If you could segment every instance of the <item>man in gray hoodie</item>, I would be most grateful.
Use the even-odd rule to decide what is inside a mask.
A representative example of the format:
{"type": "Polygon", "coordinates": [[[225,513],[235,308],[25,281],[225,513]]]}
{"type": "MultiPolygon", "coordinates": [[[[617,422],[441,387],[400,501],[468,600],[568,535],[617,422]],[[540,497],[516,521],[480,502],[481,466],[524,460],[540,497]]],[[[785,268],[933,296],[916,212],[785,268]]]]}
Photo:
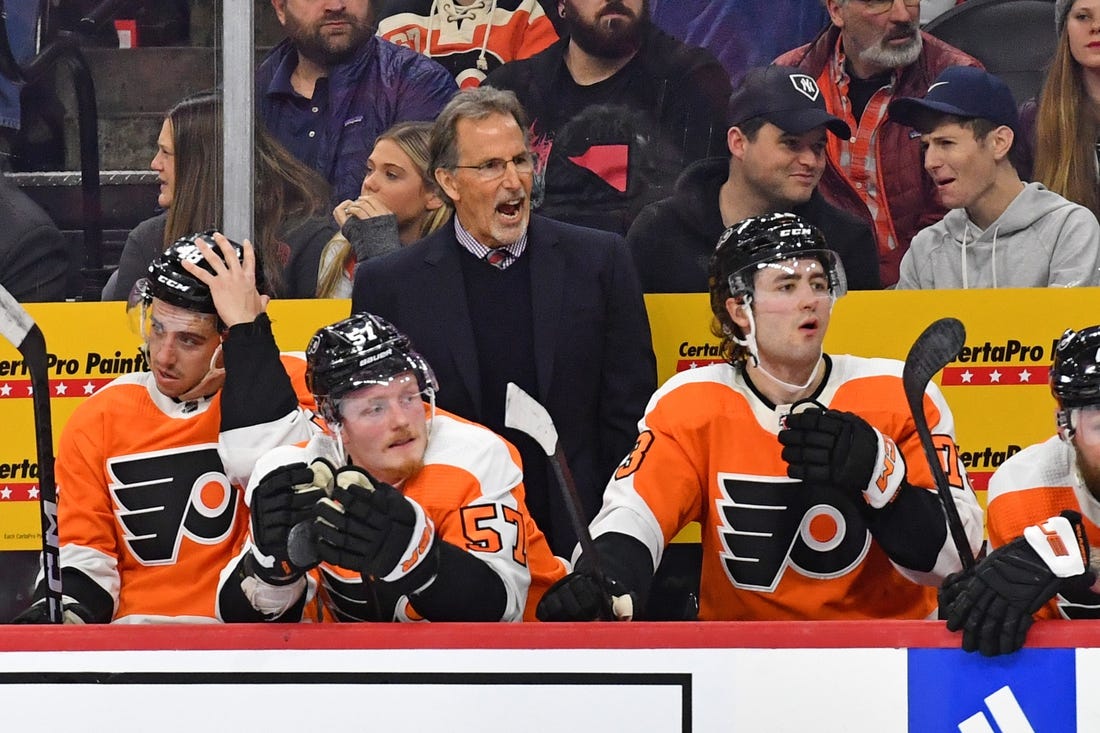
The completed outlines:
{"type": "Polygon", "coordinates": [[[1091,212],[1036,183],[1023,183],[1009,158],[1017,125],[1016,105],[1008,86],[996,76],[975,67],[947,67],[929,88],[924,98],[900,98],[889,104],[890,120],[913,127],[921,135],[925,168],[935,184],[939,201],[951,211],[939,222],[918,232],[901,262],[898,289],[1076,286],[1100,286],[1100,225],[1091,212]]]}

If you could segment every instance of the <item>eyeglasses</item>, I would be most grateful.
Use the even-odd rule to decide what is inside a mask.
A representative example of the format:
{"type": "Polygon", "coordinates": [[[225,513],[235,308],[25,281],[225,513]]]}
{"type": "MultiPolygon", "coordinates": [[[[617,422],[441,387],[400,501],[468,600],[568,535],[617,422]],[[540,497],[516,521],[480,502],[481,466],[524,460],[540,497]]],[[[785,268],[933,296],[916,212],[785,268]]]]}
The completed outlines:
{"type": "MultiPolygon", "coordinates": [[[[855,0],[864,5],[870,14],[882,14],[890,10],[894,4],[895,0],[855,0]]],[[[902,0],[904,5],[908,8],[919,7],[921,0],[902,0]]]]}
{"type": "Polygon", "coordinates": [[[493,158],[477,165],[454,165],[454,169],[469,169],[475,171],[479,178],[488,181],[502,177],[505,173],[509,162],[515,166],[517,174],[526,175],[532,173],[534,169],[534,156],[530,153],[522,153],[510,159],[493,158]]]}

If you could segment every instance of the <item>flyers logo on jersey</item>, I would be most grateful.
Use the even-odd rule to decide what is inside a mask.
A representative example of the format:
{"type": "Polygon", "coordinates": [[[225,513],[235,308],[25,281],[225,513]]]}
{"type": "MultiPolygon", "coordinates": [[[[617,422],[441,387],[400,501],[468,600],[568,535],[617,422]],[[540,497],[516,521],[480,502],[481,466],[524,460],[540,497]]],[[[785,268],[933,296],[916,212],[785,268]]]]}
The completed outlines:
{"type": "Polygon", "coordinates": [[[871,538],[855,506],[836,500],[836,495],[829,490],[786,479],[719,474],[718,483],[724,498],[716,501],[718,531],[723,548],[720,554],[726,574],[736,588],[770,592],[775,591],[788,567],[806,577],[824,579],[842,576],[858,566],[869,549],[871,538]]]}
{"type": "Polygon", "coordinates": [[[149,566],[170,565],[176,563],[183,536],[204,545],[217,544],[229,535],[234,525],[238,502],[238,489],[230,484],[215,447],[209,445],[119,457],[109,460],[107,466],[111,481],[109,488],[116,507],[115,514],[127,546],[132,554],[141,564],[149,566]]]}

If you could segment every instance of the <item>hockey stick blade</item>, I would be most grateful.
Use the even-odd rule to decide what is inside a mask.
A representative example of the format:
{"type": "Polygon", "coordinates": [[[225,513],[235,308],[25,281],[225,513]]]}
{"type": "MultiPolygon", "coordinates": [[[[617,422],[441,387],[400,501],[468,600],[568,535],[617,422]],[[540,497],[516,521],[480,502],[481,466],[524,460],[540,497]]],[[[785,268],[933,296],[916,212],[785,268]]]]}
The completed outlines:
{"type": "Polygon", "coordinates": [[[18,349],[30,374],[38,470],[43,572],[46,583],[45,597],[50,623],[63,623],[61,576],[59,557],[59,544],[52,432],[52,423],[45,337],[29,314],[4,287],[0,287],[0,333],[18,349]]]}
{"type": "Polygon", "coordinates": [[[937,373],[957,357],[965,342],[965,328],[959,320],[954,318],[943,318],[932,323],[919,335],[910,350],[904,363],[902,379],[905,396],[946,516],[949,531],[964,568],[968,570],[974,566],[975,561],[945,474],[940,454],[935,447],[924,410],[924,395],[927,387],[937,373]]]}
{"type": "Polygon", "coordinates": [[[581,501],[559,440],[552,418],[544,406],[514,383],[509,382],[506,388],[505,426],[520,431],[534,439],[548,456],[582,552],[588,559],[588,572],[605,591],[602,612],[605,620],[614,620],[608,584],[584,514],[581,501]]]}

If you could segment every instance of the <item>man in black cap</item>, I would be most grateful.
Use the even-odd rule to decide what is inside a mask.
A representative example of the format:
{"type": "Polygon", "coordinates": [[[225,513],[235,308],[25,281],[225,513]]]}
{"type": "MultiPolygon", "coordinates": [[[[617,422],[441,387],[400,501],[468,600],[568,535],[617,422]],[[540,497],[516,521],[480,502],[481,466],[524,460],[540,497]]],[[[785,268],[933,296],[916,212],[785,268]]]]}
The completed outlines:
{"type": "Polygon", "coordinates": [[[921,134],[925,169],[934,184],[938,203],[951,210],[938,222],[917,232],[900,264],[898,289],[1100,286],[1100,226],[1090,210],[1036,184],[1022,182],[1010,159],[1018,125],[1016,105],[1009,87],[999,78],[979,68],[955,66],[944,69],[922,98],[897,98],[889,105],[890,120],[912,127],[921,134]]]}
{"type": "Polygon", "coordinates": [[[851,289],[876,289],[880,287],[877,251],[871,229],[861,220],[826,203],[816,189],[825,166],[826,131],[846,138],[850,133],[847,123],[828,113],[814,78],[790,67],[770,66],[751,70],[729,100],[727,142],[731,158],[710,158],[695,163],[679,177],[673,195],[643,209],[626,236],[646,292],[707,292],[707,263],[723,230],[748,217],[778,212],[795,213],[822,230],[829,247],[841,257],[851,289]]]}

